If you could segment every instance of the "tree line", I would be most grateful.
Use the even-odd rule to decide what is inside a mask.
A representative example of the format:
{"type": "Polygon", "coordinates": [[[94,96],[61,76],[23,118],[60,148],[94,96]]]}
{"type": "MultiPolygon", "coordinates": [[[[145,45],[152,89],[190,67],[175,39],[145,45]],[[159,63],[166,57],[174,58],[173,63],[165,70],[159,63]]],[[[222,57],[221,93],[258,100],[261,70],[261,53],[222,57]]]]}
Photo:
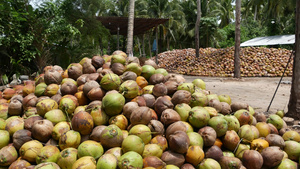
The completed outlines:
{"type": "MultiPolygon", "coordinates": [[[[117,48],[117,39],[116,35],[111,35],[107,29],[96,19],[96,16],[123,16],[128,17],[128,12],[129,0],[45,0],[41,1],[29,0],[5,0],[0,2],[0,54],[1,58],[0,71],[0,75],[6,75],[10,78],[14,73],[25,74],[29,74],[36,71],[41,72],[44,66],[51,64],[58,64],[65,68],[72,62],[76,62],[82,58],[88,56],[110,54],[117,48]]],[[[134,16],[142,18],[169,18],[168,22],[162,25],[157,28],[158,40],[158,52],[175,49],[192,48],[195,46],[195,25],[197,17],[197,1],[185,0],[136,0],[135,5],[134,16]]],[[[241,42],[257,37],[295,33],[295,8],[296,0],[283,1],[273,0],[242,0],[241,7],[241,42]]],[[[201,18],[199,30],[199,47],[209,47],[222,48],[234,46],[235,40],[235,0],[201,0],[201,18]]],[[[134,37],[133,50],[135,56],[153,56],[151,52],[152,44],[155,37],[155,27],[142,35],[134,37]],[[140,42],[143,40],[147,43],[145,52],[139,53],[140,42]]],[[[120,49],[126,52],[126,45],[127,37],[120,37],[120,49]]]]}

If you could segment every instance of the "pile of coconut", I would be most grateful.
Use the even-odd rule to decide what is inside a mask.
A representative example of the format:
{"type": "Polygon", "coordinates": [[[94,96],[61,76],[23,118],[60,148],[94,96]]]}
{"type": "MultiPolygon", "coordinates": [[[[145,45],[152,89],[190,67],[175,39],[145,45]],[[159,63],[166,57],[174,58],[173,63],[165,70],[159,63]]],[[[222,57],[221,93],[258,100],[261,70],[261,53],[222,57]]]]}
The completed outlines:
{"type": "Polygon", "coordinates": [[[112,55],[96,56],[89,58],[84,58],[78,63],[71,63],[65,71],[58,65],[45,67],[43,73],[39,75],[33,80],[26,81],[21,85],[17,85],[0,92],[0,166],[6,168],[19,168],[88,169],[99,168],[125,169],[129,168],[146,169],[162,168],[171,169],[207,169],[212,168],[217,169],[236,168],[259,169],[263,168],[296,169],[299,161],[300,153],[300,136],[298,132],[288,129],[283,117],[285,112],[279,111],[268,116],[257,112],[246,103],[231,100],[229,95],[219,95],[207,90],[205,82],[200,79],[196,79],[192,82],[186,82],[182,76],[168,73],[164,68],[159,68],[151,59],[141,63],[137,57],[128,57],[123,51],[115,51],[112,55]]]}

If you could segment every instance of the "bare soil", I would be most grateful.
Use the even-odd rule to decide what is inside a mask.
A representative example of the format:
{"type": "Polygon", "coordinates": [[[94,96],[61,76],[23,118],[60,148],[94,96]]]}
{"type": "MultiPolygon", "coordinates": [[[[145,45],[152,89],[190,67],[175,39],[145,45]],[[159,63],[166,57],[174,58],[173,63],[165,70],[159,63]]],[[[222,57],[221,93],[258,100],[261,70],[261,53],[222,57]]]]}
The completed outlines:
{"type": "MultiPolygon", "coordinates": [[[[247,103],[254,108],[256,112],[266,112],[280,80],[280,77],[265,77],[245,78],[237,79],[233,78],[213,77],[189,76],[184,76],[184,77],[188,83],[195,79],[199,78],[205,81],[206,85],[206,89],[218,95],[223,94],[228,94],[231,98],[232,102],[236,102],[238,101],[247,103]]],[[[284,77],[281,82],[278,89],[268,113],[276,112],[278,110],[283,110],[287,113],[287,106],[289,101],[291,85],[291,77],[284,77]]]]}

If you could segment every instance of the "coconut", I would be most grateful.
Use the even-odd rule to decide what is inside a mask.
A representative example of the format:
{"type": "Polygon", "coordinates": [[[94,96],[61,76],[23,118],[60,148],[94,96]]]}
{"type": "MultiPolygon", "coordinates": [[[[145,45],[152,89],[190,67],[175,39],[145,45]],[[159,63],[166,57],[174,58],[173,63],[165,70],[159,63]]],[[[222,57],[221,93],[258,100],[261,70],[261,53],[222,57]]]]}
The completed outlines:
{"type": "Polygon", "coordinates": [[[247,103],[239,102],[234,102],[231,104],[231,108],[233,112],[235,112],[241,109],[249,110],[248,109],[249,105],[247,103]]]}
{"type": "Polygon", "coordinates": [[[58,84],[49,84],[46,88],[45,93],[44,91],[44,95],[51,97],[60,92],[59,91],[60,88],[58,84]]]}
{"type": "Polygon", "coordinates": [[[126,61],[126,57],[123,56],[118,54],[113,54],[111,57],[111,64],[118,63],[123,64],[121,65],[125,65],[126,61]]]}
{"type": "Polygon", "coordinates": [[[35,91],[34,94],[39,97],[40,96],[44,95],[44,93],[47,87],[47,84],[43,82],[39,84],[35,87],[35,91]]]}
{"type": "Polygon", "coordinates": [[[123,139],[123,134],[120,128],[117,126],[113,124],[108,126],[101,132],[100,137],[100,141],[103,147],[104,146],[106,148],[119,147],[121,146],[123,139]]]}
{"type": "Polygon", "coordinates": [[[9,167],[10,168],[16,168],[17,169],[22,168],[26,168],[31,165],[29,162],[20,158],[17,159],[17,160],[12,163],[9,167]]]}
{"type": "Polygon", "coordinates": [[[266,137],[266,141],[268,141],[269,145],[272,146],[277,146],[281,148],[282,150],[285,146],[285,143],[282,137],[276,134],[270,134],[266,137]]]}
{"type": "Polygon", "coordinates": [[[205,150],[205,157],[207,158],[211,158],[217,161],[218,161],[224,156],[222,150],[220,149],[221,148],[215,145],[214,145],[210,147],[205,150]]]}
{"type": "Polygon", "coordinates": [[[145,86],[142,90],[142,93],[145,94],[152,94],[152,92],[154,85],[149,85],[145,86]]]}
{"type": "Polygon", "coordinates": [[[64,122],[59,122],[53,127],[52,134],[51,133],[52,138],[58,141],[62,134],[63,134],[71,129],[70,124],[69,122],[63,121],[64,122]]]}
{"type": "Polygon", "coordinates": [[[77,149],[73,148],[67,148],[61,151],[59,156],[57,160],[57,164],[62,168],[66,168],[67,169],[72,168],[73,165],[77,159],[77,155],[78,153],[77,149]]]}
{"type": "Polygon", "coordinates": [[[20,157],[25,160],[29,162],[36,162],[36,158],[40,151],[43,146],[39,141],[35,140],[30,140],[32,141],[29,141],[23,144],[19,150],[20,157]]]}
{"type": "Polygon", "coordinates": [[[150,128],[148,126],[141,124],[136,124],[138,125],[134,125],[129,131],[129,135],[133,135],[131,134],[139,136],[143,141],[145,145],[149,143],[151,141],[152,137],[150,128]]]}
{"type": "Polygon", "coordinates": [[[59,157],[60,153],[59,149],[55,146],[51,145],[47,145],[43,147],[42,147],[37,155],[36,159],[36,163],[38,164],[48,162],[52,162],[56,163],[59,157]]]}
{"type": "Polygon", "coordinates": [[[144,64],[145,65],[150,65],[156,69],[158,68],[158,67],[154,60],[149,59],[145,61],[144,64]]]}
{"type": "Polygon", "coordinates": [[[193,83],[189,83],[185,82],[185,83],[178,84],[180,85],[178,86],[177,90],[185,90],[191,92],[189,93],[194,93],[195,89],[195,87],[193,83]]]}
{"type": "Polygon", "coordinates": [[[288,155],[288,158],[292,160],[297,161],[299,160],[300,152],[300,143],[299,143],[295,141],[285,141],[285,145],[284,150],[288,155]]]}
{"type": "Polygon", "coordinates": [[[215,141],[216,141],[217,135],[216,131],[211,127],[210,126],[206,126],[204,127],[200,129],[199,129],[198,133],[202,136],[204,144],[205,147],[209,147],[213,145],[214,145],[215,141]]]}
{"type": "Polygon", "coordinates": [[[268,168],[272,168],[276,166],[281,163],[282,160],[284,156],[284,154],[282,150],[280,150],[280,148],[276,146],[270,146],[272,147],[268,147],[263,150],[262,150],[261,154],[263,158],[263,166],[268,168]]]}
{"type": "Polygon", "coordinates": [[[243,154],[243,159],[242,157],[243,165],[248,169],[261,169],[261,168],[263,164],[263,158],[259,152],[254,150],[246,150],[243,154]]]}
{"type": "Polygon", "coordinates": [[[81,140],[81,136],[79,132],[72,130],[70,130],[62,134],[60,138],[59,139],[59,146],[61,150],[64,150],[65,148],[74,147],[72,148],[77,148],[79,145],[81,140]]]}
{"type": "Polygon", "coordinates": [[[142,96],[144,99],[146,103],[146,106],[150,108],[152,108],[154,105],[155,101],[155,97],[151,94],[143,94],[142,96]]]}
{"type": "Polygon", "coordinates": [[[78,147],[78,158],[80,158],[84,156],[90,156],[97,160],[104,152],[103,148],[101,144],[95,141],[89,140],[82,142],[78,147]]]}
{"type": "Polygon", "coordinates": [[[160,121],[156,120],[151,120],[148,125],[148,127],[149,127],[151,131],[153,136],[162,135],[163,135],[165,131],[164,126],[160,121]]]}
{"type": "Polygon", "coordinates": [[[228,128],[228,124],[226,120],[223,117],[219,116],[215,116],[217,117],[213,117],[208,121],[208,125],[212,127],[216,132],[218,137],[220,137],[226,134],[226,132],[228,128]]]}
{"type": "Polygon", "coordinates": [[[297,163],[289,159],[283,159],[281,163],[277,166],[277,169],[298,169],[298,167],[297,163]]]}
{"type": "Polygon", "coordinates": [[[135,72],[129,71],[127,71],[123,73],[120,77],[123,82],[125,82],[127,80],[134,80],[134,82],[137,78],[137,74],[135,72]]]}
{"type": "Polygon", "coordinates": [[[160,119],[162,123],[166,126],[168,126],[173,123],[177,121],[180,121],[181,119],[181,118],[177,112],[175,110],[171,109],[167,109],[163,111],[161,115],[161,118],[160,119]]]}
{"type": "Polygon", "coordinates": [[[178,167],[182,166],[184,164],[185,160],[185,158],[183,154],[180,154],[169,150],[164,152],[163,153],[161,159],[163,161],[168,165],[168,164],[172,164],[178,167]]]}
{"type": "MultiPolygon", "coordinates": [[[[13,145],[16,149],[20,149],[21,146],[25,143],[32,140],[31,133],[29,130],[23,129],[21,130],[16,131],[13,135],[13,145]]],[[[4,138],[0,139],[4,141],[2,142],[5,143],[5,139],[4,138]]]]}
{"type": "Polygon", "coordinates": [[[174,94],[177,90],[178,87],[178,83],[174,81],[167,81],[163,84],[166,86],[168,93],[168,95],[170,95],[174,94]]]}
{"type": "Polygon", "coordinates": [[[167,95],[168,91],[167,93],[167,87],[162,83],[157,83],[159,84],[155,84],[152,90],[153,95],[157,97],[167,95]]]}
{"type": "Polygon", "coordinates": [[[265,122],[273,124],[279,131],[281,128],[283,128],[283,124],[284,122],[282,118],[279,118],[281,117],[275,114],[271,114],[267,119],[267,121],[265,122]]]}
{"type": "Polygon", "coordinates": [[[11,100],[8,107],[8,114],[11,116],[21,115],[23,110],[22,106],[23,108],[22,102],[21,102],[17,99],[11,99],[11,100]]]}
{"type": "Polygon", "coordinates": [[[148,168],[150,167],[155,168],[164,168],[166,167],[166,163],[164,162],[159,158],[155,156],[146,156],[148,157],[144,157],[143,160],[143,167],[145,168],[149,167],[148,168]]]}
{"type": "Polygon", "coordinates": [[[26,119],[24,121],[24,128],[30,131],[31,131],[33,125],[35,121],[42,120],[43,118],[41,116],[37,115],[32,115],[30,116],[26,119]]]}
{"type": "Polygon", "coordinates": [[[135,168],[143,168],[143,159],[141,155],[133,151],[129,151],[129,152],[124,153],[120,158],[118,161],[118,167],[121,169],[132,168],[130,167],[135,168]]]}
{"type": "Polygon", "coordinates": [[[224,156],[220,159],[219,163],[222,169],[228,169],[235,168],[240,169],[242,165],[242,163],[239,159],[235,157],[230,157],[224,156]]]}
{"type": "Polygon", "coordinates": [[[53,128],[53,126],[52,122],[46,119],[43,120],[35,121],[32,127],[32,134],[33,138],[34,138],[42,142],[47,142],[51,137],[52,132],[53,128]]]}
{"type": "Polygon", "coordinates": [[[145,79],[149,80],[149,79],[155,72],[155,68],[153,66],[149,65],[143,65],[142,67],[142,71],[141,76],[145,77],[145,79]]]}
{"type": "Polygon", "coordinates": [[[148,82],[149,80],[149,84],[155,85],[156,84],[163,83],[164,81],[164,75],[160,74],[154,74],[149,78],[148,82]]]}
{"type": "MultiPolygon", "coordinates": [[[[191,107],[200,106],[202,106],[203,107],[208,105],[208,101],[206,95],[202,93],[196,92],[191,95],[191,99],[190,103],[191,107]]],[[[215,107],[213,106],[211,105],[211,107],[215,107]]]]}
{"type": "Polygon", "coordinates": [[[102,100],[102,107],[106,114],[110,116],[118,115],[122,110],[125,103],[125,99],[122,94],[116,93],[110,93],[105,95],[102,100]]]}
{"type": "Polygon", "coordinates": [[[130,63],[126,65],[126,71],[131,71],[137,74],[137,76],[141,75],[142,71],[142,67],[137,63],[130,63]]]}
{"type": "Polygon", "coordinates": [[[6,103],[2,103],[1,105],[0,103],[0,118],[6,120],[8,117],[8,105],[10,104],[6,103]]]}
{"type": "Polygon", "coordinates": [[[10,117],[6,120],[6,124],[5,129],[6,130],[9,132],[10,136],[13,136],[14,133],[19,130],[24,129],[24,119],[20,117],[16,116],[12,116],[10,117]]]}
{"type": "Polygon", "coordinates": [[[8,145],[0,149],[0,166],[8,166],[12,164],[13,162],[17,160],[18,156],[17,149],[16,151],[15,147],[10,144],[11,145],[8,145]]]}
{"type": "Polygon", "coordinates": [[[82,69],[83,69],[81,65],[79,64],[75,64],[77,63],[69,65],[68,69],[67,67],[68,73],[68,77],[73,79],[76,80],[77,80],[77,78],[81,76],[83,73],[82,69]]]}
{"type": "Polygon", "coordinates": [[[237,133],[233,130],[229,130],[229,132],[228,130],[223,138],[222,143],[223,141],[223,146],[229,150],[232,151],[234,151],[238,145],[240,141],[240,139],[237,133]]]}
{"type": "Polygon", "coordinates": [[[177,131],[169,135],[168,140],[170,150],[174,151],[175,152],[183,154],[187,152],[189,147],[190,141],[188,135],[187,136],[186,132],[181,131],[177,131]]]}
{"type": "Polygon", "coordinates": [[[37,110],[37,112],[40,116],[44,117],[44,116],[46,113],[47,112],[53,109],[57,109],[58,107],[58,105],[56,101],[52,99],[48,98],[45,99],[40,101],[39,101],[36,106],[37,110]]]}
{"type": "Polygon", "coordinates": [[[208,112],[205,108],[199,106],[195,106],[197,107],[194,107],[190,110],[188,120],[192,126],[196,128],[200,128],[206,126],[208,123],[210,119],[210,116],[208,112]]]}
{"type": "Polygon", "coordinates": [[[112,72],[118,75],[122,75],[123,74],[125,70],[125,66],[121,63],[113,63],[111,66],[111,68],[112,72]]]}
{"type": "Polygon", "coordinates": [[[8,145],[10,141],[10,136],[8,131],[4,130],[0,130],[0,141],[1,139],[0,145],[0,149],[8,145]]]}
{"type": "Polygon", "coordinates": [[[282,136],[282,137],[284,140],[285,141],[291,140],[299,142],[300,140],[300,136],[298,132],[296,131],[291,131],[293,130],[289,131],[286,131],[282,136]]]}
{"type": "Polygon", "coordinates": [[[135,125],[138,124],[145,124],[145,125],[149,123],[152,117],[152,112],[151,114],[150,108],[143,106],[141,107],[139,107],[134,110],[133,111],[130,116],[130,120],[131,124],[135,125]]]}
{"type": "Polygon", "coordinates": [[[54,125],[58,123],[63,121],[67,121],[67,118],[64,112],[59,109],[54,109],[52,110],[51,110],[45,114],[44,118],[52,122],[53,124],[54,125]]]}
{"type": "Polygon", "coordinates": [[[187,121],[188,117],[189,117],[189,113],[191,109],[191,108],[188,104],[184,103],[180,103],[182,104],[177,104],[174,109],[180,116],[182,121],[187,121]]]}
{"type": "Polygon", "coordinates": [[[101,87],[106,90],[114,90],[118,89],[121,83],[121,80],[119,76],[113,73],[109,73],[105,75],[104,75],[100,82],[101,87]]]}
{"type": "Polygon", "coordinates": [[[238,132],[240,128],[240,124],[237,118],[233,115],[228,115],[224,116],[224,117],[228,124],[228,130],[233,130],[237,132],[238,132]]]}
{"type": "Polygon", "coordinates": [[[123,82],[119,88],[119,92],[122,93],[125,98],[130,99],[134,98],[138,95],[139,91],[139,88],[137,83],[135,82],[137,81],[132,80],[128,80],[124,82],[123,82]]]}
{"type": "Polygon", "coordinates": [[[200,146],[190,146],[187,151],[186,155],[185,156],[186,162],[193,164],[195,166],[196,166],[203,160],[205,155],[204,152],[200,146]]]}
{"type": "Polygon", "coordinates": [[[260,112],[256,112],[254,115],[255,119],[256,117],[257,122],[266,122],[266,117],[264,113],[260,112]]]}
{"type": "Polygon", "coordinates": [[[89,62],[84,62],[82,65],[82,73],[85,74],[89,74],[97,72],[96,71],[95,67],[92,65],[91,61],[89,62]]]}
{"type": "Polygon", "coordinates": [[[92,169],[96,168],[96,161],[93,157],[89,156],[85,156],[80,158],[73,164],[72,168],[79,168],[83,166],[86,168],[90,168],[92,169]]]}
{"type": "Polygon", "coordinates": [[[164,96],[160,96],[162,97],[157,98],[154,104],[154,109],[158,116],[162,116],[161,115],[164,110],[169,109],[167,108],[173,109],[174,105],[173,104],[168,97],[164,96]]]}
{"type": "Polygon", "coordinates": [[[251,116],[253,115],[250,115],[249,111],[248,111],[244,109],[241,109],[237,111],[234,113],[234,116],[238,119],[241,126],[246,124],[250,124],[252,123],[251,116]]]}
{"type": "Polygon", "coordinates": [[[139,107],[137,103],[135,102],[127,102],[123,107],[123,114],[126,118],[130,118],[131,115],[133,111],[137,109],[139,107]]]}
{"type": "Polygon", "coordinates": [[[116,157],[112,154],[105,154],[101,156],[97,162],[97,168],[117,168],[117,166],[118,162],[116,157]]]}
{"type": "Polygon", "coordinates": [[[79,132],[79,133],[83,135],[87,135],[90,134],[93,129],[94,125],[93,117],[88,112],[82,111],[74,115],[72,119],[72,129],[79,132]]]}
{"type": "Polygon", "coordinates": [[[155,73],[161,74],[165,76],[169,75],[168,74],[167,70],[163,68],[157,68],[155,71],[155,73]]]}
{"type": "Polygon", "coordinates": [[[102,67],[105,62],[105,60],[100,56],[93,56],[92,58],[92,62],[91,62],[93,66],[97,69],[102,67]]]}
{"type": "Polygon", "coordinates": [[[23,109],[25,109],[29,107],[35,107],[37,103],[37,95],[36,97],[34,93],[32,93],[28,95],[22,99],[22,103],[23,109]]]}
{"type": "Polygon", "coordinates": [[[203,160],[199,165],[199,169],[221,169],[221,167],[219,163],[215,160],[210,158],[207,158],[203,160]]]}
{"type": "Polygon", "coordinates": [[[63,84],[62,83],[60,90],[62,95],[68,95],[66,94],[74,95],[77,91],[77,85],[71,82],[67,82],[63,84]]]}
{"type": "Polygon", "coordinates": [[[128,121],[126,117],[124,115],[120,114],[121,115],[114,116],[109,119],[109,124],[114,124],[118,126],[121,130],[125,130],[128,126],[128,121]]]}
{"type": "Polygon", "coordinates": [[[171,100],[174,105],[181,104],[179,103],[184,103],[189,104],[191,101],[191,93],[187,91],[183,90],[179,90],[177,91],[173,94],[173,95],[171,100]]]}
{"type": "Polygon", "coordinates": [[[60,84],[62,80],[62,77],[60,72],[53,69],[49,69],[51,70],[46,71],[44,76],[44,80],[47,85],[52,84],[60,84]]]}
{"type": "Polygon", "coordinates": [[[147,144],[146,146],[145,144],[144,150],[142,156],[143,158],[151,156],[155,156],[159,158],[162,156],[163,151],[161,147],[157,144],[147,144]]]}
{"type": "Polygon", "coordinates": [[[222,110],[222,105],[220,101],[216,99],[210,99],[212,100],[208,101],[208,105],[211,107],[215,108],[217,111],[217,112],[221,112],[222,110]]]}
{"type": "Polygon", "coordinates": [[[135,135],[130,135],[124,139],[122,143],[122,152],[124,153],[128,152],[133,151],[141,155],[143,154],[145,145],[142,139],[139,137],[135,135]]]}

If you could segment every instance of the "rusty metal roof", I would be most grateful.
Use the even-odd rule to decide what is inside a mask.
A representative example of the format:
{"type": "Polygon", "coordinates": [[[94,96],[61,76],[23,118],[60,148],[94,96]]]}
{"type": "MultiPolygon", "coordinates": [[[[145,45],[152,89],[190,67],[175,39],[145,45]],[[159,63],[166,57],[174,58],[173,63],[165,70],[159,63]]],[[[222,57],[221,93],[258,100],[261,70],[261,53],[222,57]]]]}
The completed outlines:
{"type": "MultiPolygon", "coordinates": [[[[116,36],[118,28],[119,28],[119,34],[122,35],[127,36],[128,22],[128,17],[121,17],[105,16],[101,16],[96,18],[102,23],[103,27],[104,26],[108,29],[109,29],[111,34],[116,36]]],[[[134,35],[137,35],[142,34],[151,29],[161,24],[163,24],[169,20],[170,19],[166,19],[148,18],[134,18],[134,35]]]]}

